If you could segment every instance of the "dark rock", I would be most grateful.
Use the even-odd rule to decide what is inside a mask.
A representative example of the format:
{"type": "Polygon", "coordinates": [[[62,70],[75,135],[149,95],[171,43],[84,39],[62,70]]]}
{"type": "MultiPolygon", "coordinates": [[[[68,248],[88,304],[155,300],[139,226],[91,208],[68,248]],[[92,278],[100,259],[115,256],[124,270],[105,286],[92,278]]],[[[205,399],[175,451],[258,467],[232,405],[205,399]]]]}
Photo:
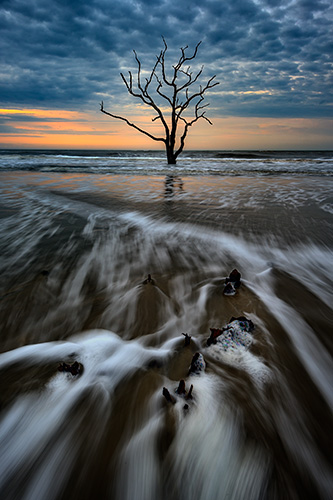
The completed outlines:
{"type": "Polygon", "coordinates": [[[198,353],[195,353],[192,359],[191,364],[189,370],[189,374],[199,374],[203,371],[205,371],[206,365],[206,364],[203,357],[201,353],[197,352],[198,353]]]}
{"type": "Polygon", "coordinates": [[[152,280],[151,274],[148,274],[147,279],[143,281],[143,284],[150,284],[154,285],[155,284],[155,280],[153,278],[152,280]]]}
{"type": "Polygon", "coordinates": [[[229,275],[228,279],[227,277],[226,279],[226,283],[232,283],[235,288],[239,288],[241,283],[241,276],[240,272],[237,269],[233,269],[229,275]]]}
{"type": "Polygon", "coordinates": [[[58,371],[71,373],[73,376],[80,375],[83,373],[83,365],[80,363],[76,361],[72,363],[66,363],[64,362],[59,365],[58,370],[58,371]]]}
{"type": "Polygon", "coordinates": [[[207,341],[207,345],[210,346],[211,344],[215,344],[216,342],[217,337],[221,335],[223,333],[223,329],[214,328],[210,328],[211,334],[207,341]]]}
{"type": "Polygon", "coordinates": [[[174,404],[176,403],[176,401],[175,399],[165,387],[163,387],[163,389],[162,393],[166,400],[171,403],[174,404]]]}
{"type": "Polygon", "coordinates": [[[191,340],[191,336],[186,333],[182,333],[183,336],[185,337],[184,342],[184,346],[186,346],[190,345],[191,340]]]}
{"type": "Polygon", "coordinates": [[[179,395],[183,395],[186,394],[185,382],[182,378],[182,380],[180,380],[178,387],[176,390],[176,391],[179,395]]]}
{"type": "Polygon", "coordinates": [[[228,296],[232,296],[236,294],[236,290],[234,284],[230,282],[228,282],[225,286],[224,291],[223,289],[223,294],[228,296]]]}

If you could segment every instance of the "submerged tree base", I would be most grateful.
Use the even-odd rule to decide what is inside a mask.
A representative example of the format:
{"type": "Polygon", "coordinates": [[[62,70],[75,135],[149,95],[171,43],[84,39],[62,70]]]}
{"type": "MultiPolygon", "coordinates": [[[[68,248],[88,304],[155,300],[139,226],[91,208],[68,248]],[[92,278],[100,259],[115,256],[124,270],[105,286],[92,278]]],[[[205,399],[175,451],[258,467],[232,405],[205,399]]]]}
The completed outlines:
{"type": "Polygon", "coordinates": [[[176,157],[174,155],[168,154],[167,155],[167,160],[168,164],[173,165],[177,164],[176,163],[176,157]]]}

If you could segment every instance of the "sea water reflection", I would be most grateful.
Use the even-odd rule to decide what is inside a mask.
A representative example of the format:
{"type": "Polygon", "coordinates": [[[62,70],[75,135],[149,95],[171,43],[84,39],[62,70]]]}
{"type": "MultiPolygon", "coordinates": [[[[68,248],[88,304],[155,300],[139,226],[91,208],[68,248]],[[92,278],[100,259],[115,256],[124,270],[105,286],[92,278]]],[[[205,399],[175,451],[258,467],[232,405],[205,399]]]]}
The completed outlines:
{"type": "Polygon", "coordinates": [[[165,198],[168,199],[172,198],[176,192],[182,193],[184,189],[184,185],[183,181],[180,176],[171,175],[167,175],[165,179],[165,198]]]}

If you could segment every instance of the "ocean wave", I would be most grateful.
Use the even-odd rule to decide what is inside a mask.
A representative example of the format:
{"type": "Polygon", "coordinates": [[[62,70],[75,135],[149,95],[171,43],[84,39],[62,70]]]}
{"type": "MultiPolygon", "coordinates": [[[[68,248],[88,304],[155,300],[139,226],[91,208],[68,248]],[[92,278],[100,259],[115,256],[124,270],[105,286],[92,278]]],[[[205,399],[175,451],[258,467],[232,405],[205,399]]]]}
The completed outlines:
{"type": "Polygon", "coordinates": [[[0,171],[25,171],[44,172],[105,174],[148,175],[163,175],[174,174],[186,176],[215,175],[241,176],[298,175],[333,176],[333,152],[323,151],[189,151],[180,157],[176,166],[167,165],[164,152],[160,151],[129,151],[121,150],[117,151],[95,150],[0,150],[0,171]]]}

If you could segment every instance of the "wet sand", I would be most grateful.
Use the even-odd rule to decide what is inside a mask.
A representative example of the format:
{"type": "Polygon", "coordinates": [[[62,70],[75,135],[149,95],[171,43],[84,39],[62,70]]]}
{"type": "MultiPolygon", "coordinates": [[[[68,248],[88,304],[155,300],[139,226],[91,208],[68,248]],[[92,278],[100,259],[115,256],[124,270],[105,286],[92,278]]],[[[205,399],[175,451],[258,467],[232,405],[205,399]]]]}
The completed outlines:
{"type": "Polygon", "coordinates": [[[6,498],[29,498],[38,491],[39,498],[87,497],[114,498],[180,498],[328,498],[332,492],[331,457],[332,394],[330,387],[332,345],[332,214],[321,207],[329,201],[316,198],[313,181],[304,180],[229,178],[176,179],[87,176],[5,174],[6,197],[1,214],[2,285],[1,290],[0,394],[1,408],[0,434],[2,479],[0,493],[6,498]],[[223,353],[205,344],[212,327],[220,328],[243,314],[255,323],[251,348],[234,353],[223,353]],[[168,405],[161,394],[164,386],[173,394],[181,378],[195,387],[188,415],[180,398],[175,406],[168,405]],[[234,297],[223,296],[225,278],[235,266],[242,272],[242,285],[234,297]],[[192,357],[199,350],[205,356],[207,371],[200,377],[187,376],[192,357]],[[81,361],[85,372],[78,378],[56,371],[60,362],[81,361]],[[184,346],[184,332],[192,335],[191,345],[184,346]],[[145,282],[149,272],[154,282],[145,282]]]}

